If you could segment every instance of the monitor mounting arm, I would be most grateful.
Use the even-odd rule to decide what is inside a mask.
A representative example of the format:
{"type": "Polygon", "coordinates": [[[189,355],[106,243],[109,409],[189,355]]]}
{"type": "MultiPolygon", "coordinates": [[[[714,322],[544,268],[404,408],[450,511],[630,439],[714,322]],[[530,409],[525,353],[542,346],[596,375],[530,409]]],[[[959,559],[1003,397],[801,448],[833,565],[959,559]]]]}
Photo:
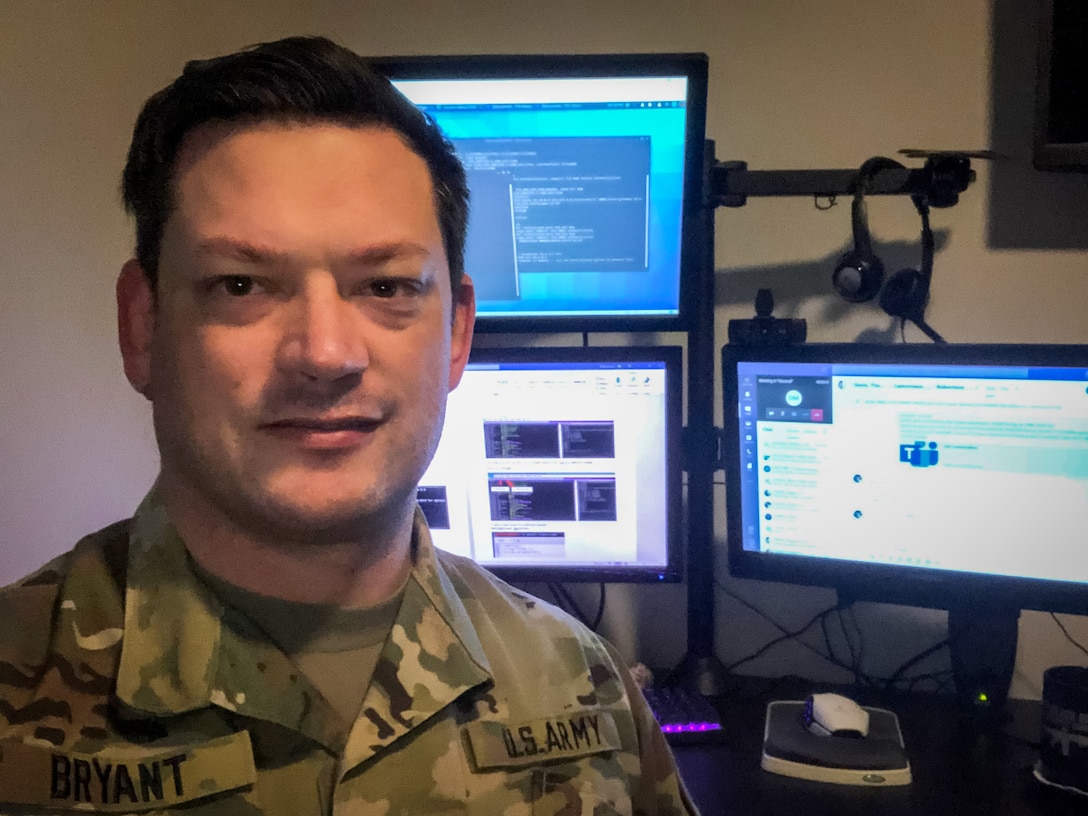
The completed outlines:
{"type": "MultiPolygon", "coordinates": [[[[738,161],[715,162],[708,170],[707,206],[742,207],[750,197],[814,196],[825,197],[853,194],[858,178],[858,169],[798,170],[749,170],[746,162],[738,161]]],[[[875,172],[866,190],[866,195],[923,195],[933,208],[951,207],[958,202],[959,195],[975,180],[975,173],[970,164],[971,156],[982,157],[986,154],[947,151],[902,151],[914,158],[926,158],[922,168],[889,168],[875,172]]]]}

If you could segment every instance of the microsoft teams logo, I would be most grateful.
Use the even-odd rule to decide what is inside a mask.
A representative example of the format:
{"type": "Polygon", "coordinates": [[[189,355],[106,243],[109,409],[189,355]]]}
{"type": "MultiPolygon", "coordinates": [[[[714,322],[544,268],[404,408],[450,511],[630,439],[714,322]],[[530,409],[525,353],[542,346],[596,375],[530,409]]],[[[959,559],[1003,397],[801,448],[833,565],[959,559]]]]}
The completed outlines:
{"type": "Polygon", "coordinates": [[[900,444],[900,462],[908,463],[914,467],[928,467],[938,465],[939,455],[936,442],[917,441],[911,444],[900,444]]]}

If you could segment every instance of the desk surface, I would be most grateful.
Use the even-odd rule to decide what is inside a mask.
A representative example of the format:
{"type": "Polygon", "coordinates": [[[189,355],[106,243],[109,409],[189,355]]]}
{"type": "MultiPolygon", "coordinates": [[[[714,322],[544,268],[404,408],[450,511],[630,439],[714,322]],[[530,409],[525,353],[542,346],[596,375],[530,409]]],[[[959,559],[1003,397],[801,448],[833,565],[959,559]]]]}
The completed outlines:
{"type": "MultiPolygon", "coordinates": [[[[703,816],[769,816],[782,813],[792,816],[897,816],[910,814],[970,816],[980,814],[1059,816],[1088,813],[1088,800],[1046,788],[1035,781],[1030,771],[1038,755],[1039,703],[1032,701],[1009,700],[1010,721],[999,730],[988,732],[960,720],[950,697],[921,695],[859,700],[865,704],[888,708],[898,715],[914,780],[911,785],[897,788],[865,788],[808,782],[768,773],[760,768],[764,716],[767,697],[716,699],[725,725],[719,741],[711,744],[673,746],[680,772],[703,816]]],[[[779,692],[775,699],[799,699],[779,692]]]]}

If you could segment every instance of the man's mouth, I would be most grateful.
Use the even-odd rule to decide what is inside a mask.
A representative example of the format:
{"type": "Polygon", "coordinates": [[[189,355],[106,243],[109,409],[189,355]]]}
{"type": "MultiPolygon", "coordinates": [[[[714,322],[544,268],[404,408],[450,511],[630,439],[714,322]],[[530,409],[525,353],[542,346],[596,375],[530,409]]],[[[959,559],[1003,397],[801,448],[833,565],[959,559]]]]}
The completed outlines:
{"type": "Polygon", "coordinates": [[[330,418],[286,418],[267,423],[265,427],[273,429],[295,429],[304,431],[331,432],[348,430],[361,431],[370,431],[379,425],[381,420],[368,417],[351,415],[342,417],[330,418]]]}
{"type": "Polygon", "coordinates": [[[262,429],[275,436],[289,440],[306,448],[321,450],[336,450],[357,447],[365,442],[381,423],[380,419],[361,416],[344,416],[332,418],[293,417],[276,420],[262,425],[262,429]]]}

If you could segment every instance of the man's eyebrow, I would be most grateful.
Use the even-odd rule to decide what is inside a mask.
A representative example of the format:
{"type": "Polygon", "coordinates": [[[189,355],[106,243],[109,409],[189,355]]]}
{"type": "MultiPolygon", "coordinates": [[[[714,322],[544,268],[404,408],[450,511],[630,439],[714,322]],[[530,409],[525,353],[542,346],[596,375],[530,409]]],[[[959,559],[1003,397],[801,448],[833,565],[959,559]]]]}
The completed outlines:
{"type": "MultiPolygon", "coordinates": [[[[289,260],[292,253],[221,235],[200,241],[197,248],[198,254],[218,256],[229,259],[252,263],[269,263],[289,260]]],[[[426,257],[432,253],[426,246],[412,241],[393,241],[359,248],[347,252],[337,258],[338,262],[366,266],[384,263],[399,258],[426,257]]]]}
{"type": "Polygon", "coordinates": [[[426,246],[412,241],[402,241],[377,244],[346,253],[342,259],[354,265],[374,265],[402,258],[417,258],[430,256],[431,252],[426,246]]]}
{"type": "Polygon", "coordinates": [[[250,262],[263,262],[279,260],[285,258],[287,254],[275,250],[245,241],[226,237],[211,237],[200,241],[197,248],[197,252],[202,255],[213,255],[229,259],[250,262]]]}

